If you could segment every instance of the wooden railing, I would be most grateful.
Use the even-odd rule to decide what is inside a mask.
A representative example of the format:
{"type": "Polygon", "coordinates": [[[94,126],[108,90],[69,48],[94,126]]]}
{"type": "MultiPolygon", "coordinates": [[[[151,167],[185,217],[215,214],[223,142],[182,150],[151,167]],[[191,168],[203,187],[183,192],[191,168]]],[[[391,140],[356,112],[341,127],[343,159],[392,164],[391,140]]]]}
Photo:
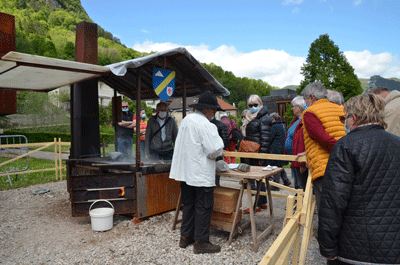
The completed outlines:
{"type": "MultiPolygon", "coordinates": [[[[270,181],[269,184],[294,193],[291,195],[286,195],[273,193],[272,197],[287,198],[286,214],[282,231],[264,256],[259,264],[266,265],[273,265],[290,264],[288,263],[304,265],[306,261],[306,256],[310,238],[313,227],[312,222],[315,206],[315,199],[313,195],[313,189],[311,181],[311,175],[309,172],[305,192],[301,189],[295,189],[270,181]],[[300,230],[302,226],[304,229],[300,230]]],[[[305,162],[307,158],[301,157],[296,160],[296,156],[292,155],[281,155],[254,153],[232,152],[225,152],[225,156],[274,160],[293,161],[305,162]]],[[[261,192],[260,195],[267,195],[267,192],[261,192]]]]}
{"type": "Polygon", "coordinates": [[[62,170],[67,168],[66,166],[62,166],[61,150],[61,146],[66,145],[70,145],[70,142],[61,142],[61,138],[58,139],[54,138],[54,142],[34,143],[19,144],[15,144],[1,145],[1,148],[6,149],[4,150],[15,148],[21,148],[25,147],[30,148],[39,146],[39,148],[8,160],[4,162],[0,163],[0,167],[15,161],[19,159],[24,158],[34,153],[42,150],[49,147],[54,146],[54,160],[55,164],[54,168],[49,168],[33,170],[28,170],[21,172],[12,172],[0,173],[0,177],[2,176],[6,176],[18,174],[34,173],[35,172],[50,171],[54,170],[55,174],[56,180],[63,180],[62,174],[62,170]]]}

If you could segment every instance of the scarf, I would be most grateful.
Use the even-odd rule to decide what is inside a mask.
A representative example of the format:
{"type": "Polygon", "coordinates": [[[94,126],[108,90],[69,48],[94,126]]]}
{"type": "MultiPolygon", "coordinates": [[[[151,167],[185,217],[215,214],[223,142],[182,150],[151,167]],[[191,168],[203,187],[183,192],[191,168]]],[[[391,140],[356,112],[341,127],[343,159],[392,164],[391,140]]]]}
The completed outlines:
{"type": "MultiPolygon", "coordinates": [[[[241,129],[240,127],[243,137],[247,136],[246,135],[246,128],[249,123],[256,117],[259,112],[258,110],[256,113],[251,113],[251,112],[247,114],[246,114],[244,123],[242,124],[241,129]]],[[[262,108],[261,106],[260,109],[262,108]]]]}

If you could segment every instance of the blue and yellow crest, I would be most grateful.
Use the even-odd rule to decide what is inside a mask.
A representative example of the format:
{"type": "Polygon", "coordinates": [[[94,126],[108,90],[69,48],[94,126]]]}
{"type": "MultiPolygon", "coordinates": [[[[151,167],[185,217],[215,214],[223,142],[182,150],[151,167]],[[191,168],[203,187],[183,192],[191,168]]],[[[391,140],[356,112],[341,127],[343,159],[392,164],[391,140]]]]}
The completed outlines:
{"type": "Polygon", "coordinates": [[[172,71],[159,68],[154,68],[153,71],[153,87],[157,96],[163,101],[165,101],[169,99],[172,95],[174,91],[175,87],[175,71],[172,71]]]}

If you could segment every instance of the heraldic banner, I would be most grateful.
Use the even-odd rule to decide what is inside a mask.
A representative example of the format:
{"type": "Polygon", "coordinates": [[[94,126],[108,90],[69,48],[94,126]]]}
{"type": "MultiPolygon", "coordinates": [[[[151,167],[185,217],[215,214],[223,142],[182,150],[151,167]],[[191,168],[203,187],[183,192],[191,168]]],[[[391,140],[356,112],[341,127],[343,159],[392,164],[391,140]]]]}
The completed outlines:
{"type": "Polygon", "coordinates": [[[153,87],[157,96],[163,101],[167,101],[172,95],[174,91],[175,87],[175,71],[172,71],[164,69],[158,68],[154,68],[153,71],[153,87]]]}

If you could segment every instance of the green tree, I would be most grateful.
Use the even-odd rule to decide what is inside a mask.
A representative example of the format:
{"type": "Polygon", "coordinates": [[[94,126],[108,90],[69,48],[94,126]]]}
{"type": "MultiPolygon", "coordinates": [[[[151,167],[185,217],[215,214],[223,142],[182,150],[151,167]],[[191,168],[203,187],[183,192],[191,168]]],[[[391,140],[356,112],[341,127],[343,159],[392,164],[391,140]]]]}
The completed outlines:
{"type": "Polygon", "coordinates": [[[288,124],[287,123],[288,127],[292,121],[294,117],[295,116],[293,111],[292,108],[292,104],[288,103],[286,103],[286,111],[284,116],[282,116],[284,117],[282,118],[286,120],[288,124]]]}
{"type": "Polygon", "coordinates": [[[304,76],[304,80],[301,81],[300,86],[297,90],[298,95],[310,83],[317,81],[322,82],[326,88],[337,91],[342,92],[345,99],[346,100],[363,92],[360,81],[354,73],[354,69],[347,60],[342,51],[339,51],[339,47],[329,38],[328,33],[320,36],[311,45],[306,62],[301,68],[301,72],[304,76]]]}
{"type": "Polygon", "coordinates": [[[74,60],[75,56],[75,48],[74,43],[73,43],[70,41],[68,41],[65,46],[64,49],[64,51],[65,59],[70,60],[74,60]]]}

